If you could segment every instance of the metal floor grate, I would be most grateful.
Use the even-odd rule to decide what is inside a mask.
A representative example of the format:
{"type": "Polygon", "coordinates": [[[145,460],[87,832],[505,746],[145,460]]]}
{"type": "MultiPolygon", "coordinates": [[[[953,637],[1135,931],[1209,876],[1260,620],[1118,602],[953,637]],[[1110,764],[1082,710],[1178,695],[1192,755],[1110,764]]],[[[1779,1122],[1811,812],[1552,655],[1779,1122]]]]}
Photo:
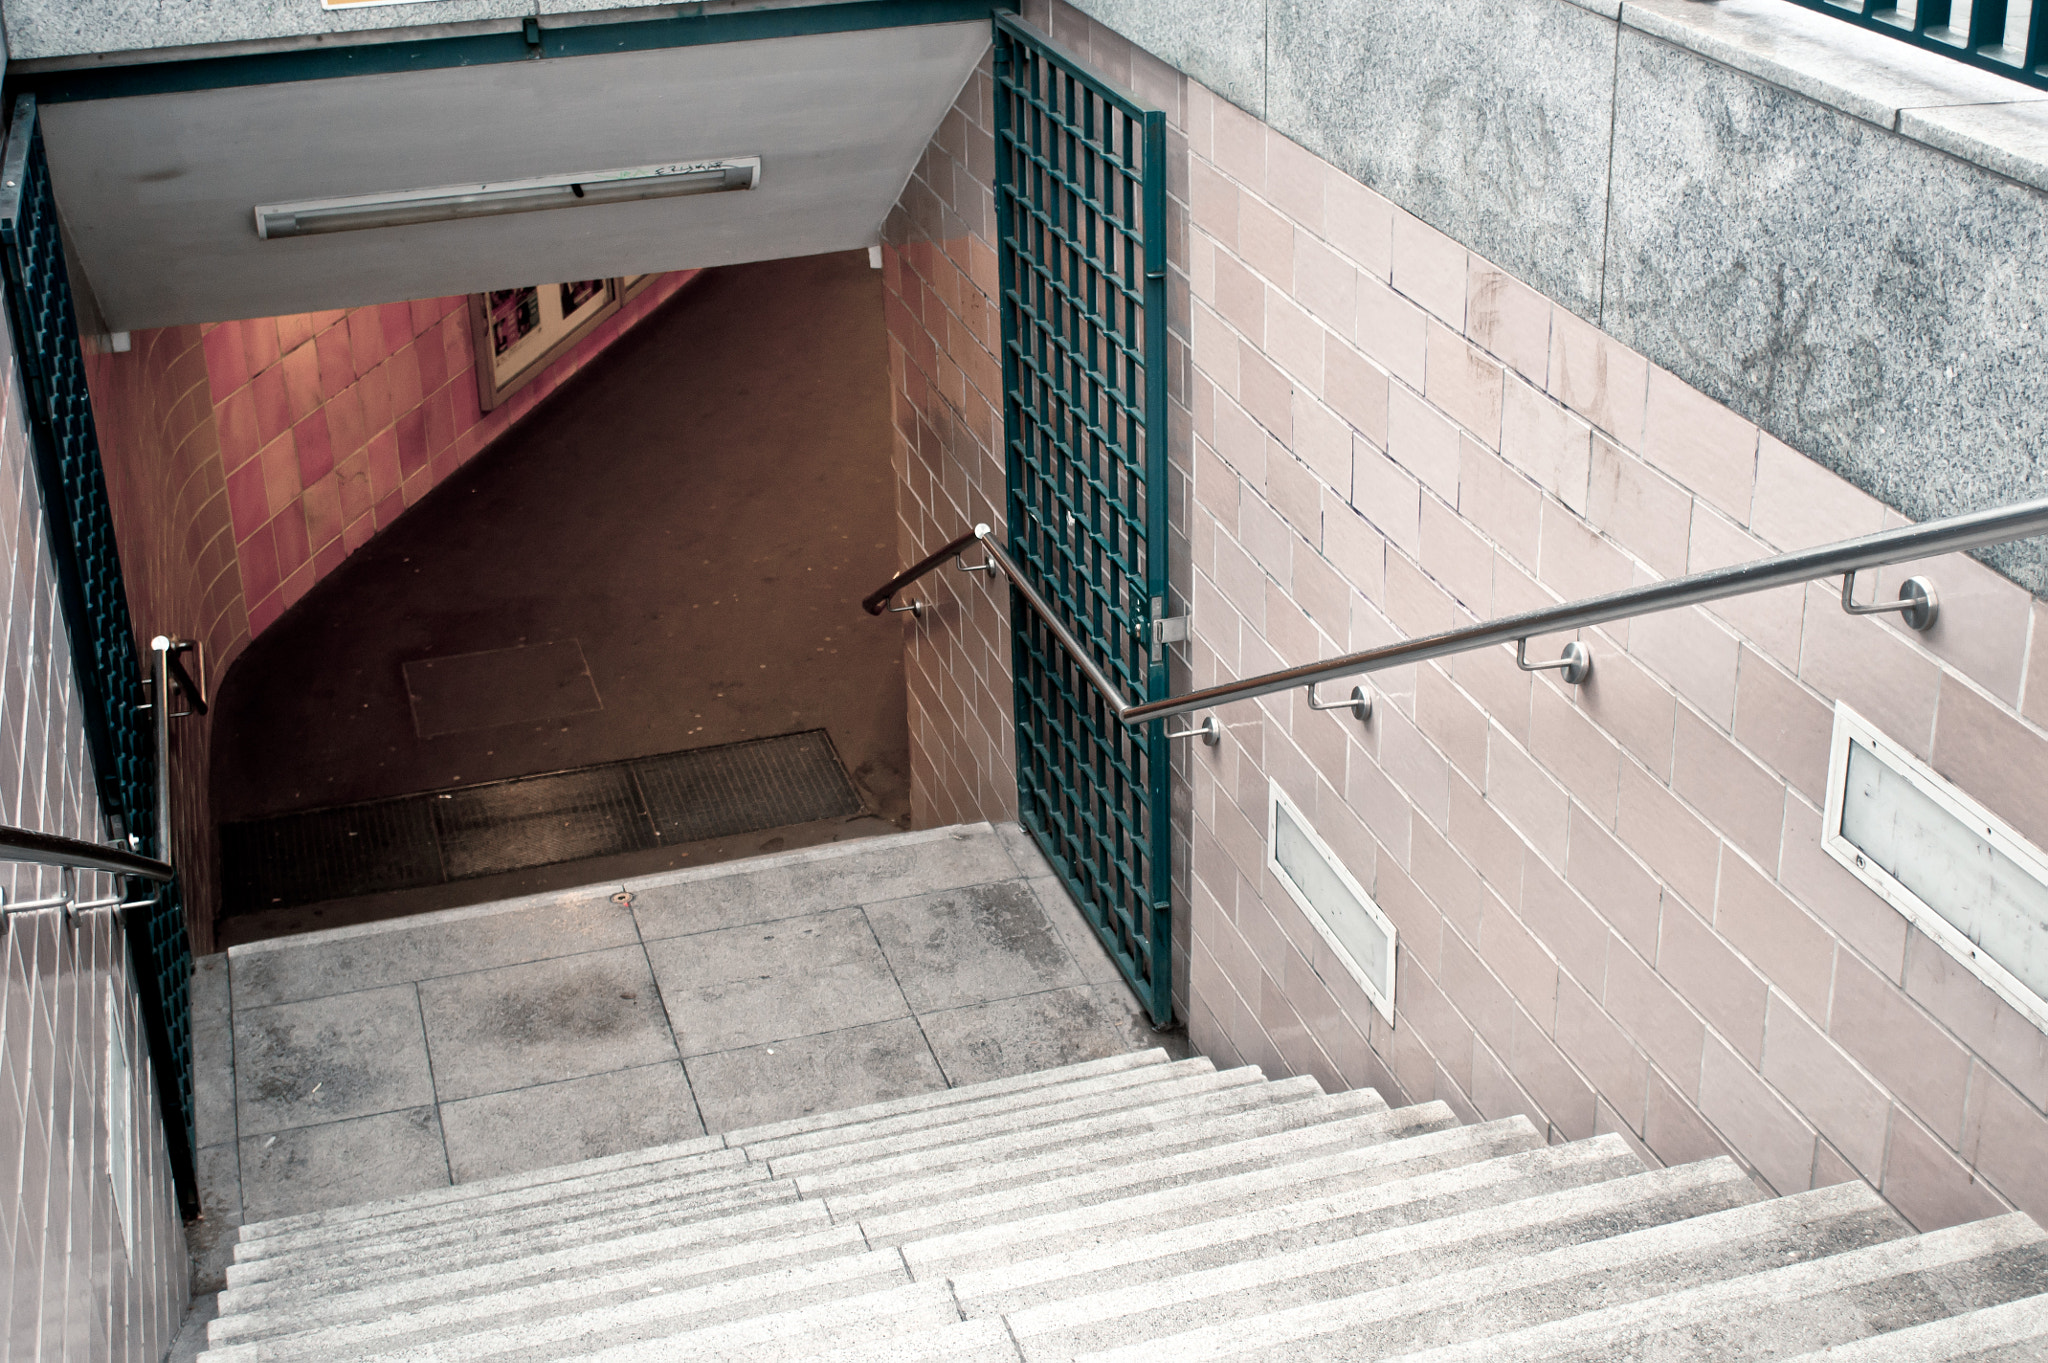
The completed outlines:
{"type": "Polygon", "coordinates": [[[408,888],[858,814],[863,808],[826,731],[821,729],[535,776],[223,825],[223,912],[230,915],[408,888]]]}

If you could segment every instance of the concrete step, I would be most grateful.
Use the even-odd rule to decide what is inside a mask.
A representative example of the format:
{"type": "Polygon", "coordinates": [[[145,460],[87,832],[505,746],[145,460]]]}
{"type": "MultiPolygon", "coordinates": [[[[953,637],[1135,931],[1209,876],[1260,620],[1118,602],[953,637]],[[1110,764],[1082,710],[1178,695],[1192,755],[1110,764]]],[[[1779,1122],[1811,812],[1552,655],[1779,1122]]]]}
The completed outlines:
{"type": "MultiPolygon", "coordinates": [[[[248,1267],[222,1298],[222,1313],[240,1321],[244,1312],[260,1312],[264,1321],[224,1326],[219,1336],[224,1342],[243,1330],[267,1333],[349,1322],[348,1309],[386,1314],[520,1287],[554,1278],[588,1278],[655,1265],[664,1254],[694,1253],[730,1221],[742,1223],[757,1252],[747,1263],[776,1264],[775,1239],[797,1237],[796,1254],[809,1253],[809,1235],[825,1217],[827,1204],[811,1201],[789,1204],[787,1221],[777,1224],[752,1216],[713,1218],[679,1240],[694,1228],[615,1223],[591,1217],[564,1227],[540,1226],[458,1247],[444,1246],[433,1255],[434,1273],[422,1274],[420,1257],[402,1252],[341,1265],[314,1260],[305,1271],[293,1272],[294,1259],[288,1256],[248,1267]],[[281,1275],[253,1282],[245,1280],[258,1269],[281,1275]]],[[[1369,1113],[1370,1128],[1347,1116],[1349,1094],[1271,1108],[1311,1121],[1322,1106],[1345,1146],[1389,1140],[1419,1123],[1382,1112],[1369,1113]]],[[[1123,1156],[1164,1166],[1148,1185],[1169,1188],[1190,1177],[1185,1156],[1162,1157],[1133,1143],[1123,1156]]],[[[1288,1157],[1288,1148],[1263,1141],[1239,1159],[1262,1165],[1288,1157]]],[[[998,1162],[979,1171],[985,1178],[1008,1179],[1007,1170],[998,1162]]],[[[1421,1127],[1452,1120],[1445,1114],[1422,1114],[1421,1127]]],[[[915,1187],[898,1194],[897,1207],[915,1200],[921,1193],[915,1187]]],[[[929,1195],[951,1203],[958,1193],[950,1186],[929,1195]]],[[[1127,1187],[1132,1179],[1127,1171],[1115,1176],[1127,1187]]],[[[1087,1190],[1063,1189],[1069,1195],[1087,1196],[1087,1190]]],[[[1233,1168],[1227,1157],[1218,1167],[1233,1168]]]]}
{"type": "Polygon", "coordinates": [[[852,1141],[875,1140],[910,1131],[936,1131],[954,1123],[1044,1107],[1137,1086],[1215,1073],[1213,1062],[1204,1056],[1170,1063],[1162,1050],[1155,1049],[1073,1067],[1060,1080],[1026,1085],[1014,1080],[1000,1080],[966,1089],[941,1090],[835,1114],[823,1114],[725,1133],[728,1146],[745,1149],[750,1160],[763,1161],[852,1141]],[[938,1101],[941,1095],[958,1095],[951,1101],[938,1101]]]}
{"type": "MultiPolygon", "coordinates": [[[[1563,1186],[1559,1179],[1617,1177],[1641,1171],[1638,1160],[1611,1158],[1612,1146],[1598,1141],[1548,1147],[1529,1121],[1519,1116],[1474,1127],[1453,1127],[1408,1138],[1295,1159],[1288,1151],[1273,1151],[1270,1165],[1211,1179],[1197,1179],[1160,1189],[905,1242],[899,1248],[918,1279],[1103,1248],[1119,1239],[1213,1223],[1318,1198],[1365,1196],[1365,1189],[1394,1207],[1410,1199],[1432,1198],[1438,1206],[1461,1211],[1457,1198],[1508,1200],[1563,1186]],[[1467,1173],[1462,1193],[1451,1193],[1435,1174],[1467,1173]]],[[[1190,1252],[1199,1252],[1200,1240],[1189,1239],[1190,1252]]]]}
{"type": "Polygon", "coordinates": [[[1636,1174],[1445,1217],[1301,1247],[1082,1295],[1071,1295],[1072,1279],[1057,1280],[1036,1290],[1014,1290],[985,1270],[953,1280],[964,1316],[975,1317],[1003,1313],[1027,1359],[1071,1358],[1079,1354],[1166,1336],[1207,1324],[1414,1286],[1612,1237],[1748,1205],[1762,1193],[1734,1161],[1725,1159],[1636,1174]]]}
{"type": "Polygon", "coordinates": [[[416,1272],[423,1262],[445,1270],[504,1259],[503,1245],[514,1244],[527,1255],[664,1228],[704,1223],[797,1202],[797,1191],[785,1178],[715,1191],[670,1197],[659,1184],[629,1190],[632,1199],[582,1199],[562,1206],[560,1216],[547,1216],[550,1207],[527,1207],[514,1218],[491,1218],[470,1224],[437,1224],[417,1234],[396,1234],[368,1242],[348,1240],[334,1246],[314,1246],[226,1267],[228,1287],[255,1287],[260,1283],[282,1283],[304,1295],[325,1291],[327,1284],[345,1280],[357,1287],[416,1272]]]}
{"type": "MultiPolygon", "coordinates": [[[[293,1278],[312,1291],[319,1275],[342,1273],[363,1282],[400,1273],[422,1253],[459,1255],[466,1262],[481,1262],[495,1243],[509,1239],[538,1248],[551,1248],[603,1236],[629,1234],[664,1220],[672,1193],[679,1215],[701,1200],[704,1181],[758,1179],[758,1192],[727,1194],[727,1202],[774,1201],[794,1196],[789,1180],[770,1180],[762,1166],[748,1165],[668,1182],[617,1183],[616,1175],[500,1195],[477,1207],[470,1217],[449,1219],[466,1204],[447,1204],[422,1211],[434,1224],[417,1229],[404,1217],[376,1223],[382,1234],[355,1234],[361,1223],[348,1223],[349,1236],[333,1242],[295,1238],[291,1246],[228,1267],[229,1285],[293,1278]],[[550,1188],[556,1197],[535,1201],[550,1188]]],[[[1009,1113],[939,1128],[965,1137],[1021,1124],[1025,1131],[1013,1138],[982,1137],[975,1152],[1065,1144],[1095,1139],[1110,1129],[1144,1130],[1164,1119],[1191,1120],[1210,1110],[1272,1105],[1320,1092],[1311,1079],[1278,1086],[1259,1083],[1256,1070],[1234,1072],[1228,1081],[1206,1068],[1165,1084],[1149,1084],[1077,1099],[1065,1123],[1037,1126],[1029,1113],[1009,1113]],[[1119,1109],[1093,1118],[1095,1106],[1135,1100],[1131,1096],[1190,1091],[1180,1103],[1119,1109]]],[[[922,1150],[915,1161],[949,1169],[982,1158],[981,1152],[954,1158],[951,1145],[922,1150]]],[[[803,1153],[810,1162],[862,1160],[864,1146],[849,1144],[803,1153]]]]}
{"type": "MultiPolygon", "coordinates": [[[[685,1219],[702,1219],[720,1214],[697,1194],[669,1206],[662,1185],[644,1185],[617,1192],[591,1194],[429,1230],[421,1235],[403,1231],[372,1240],[350,1240],[337,1247],[312,1246],[228,1267],[227,1280],[233,1288],[271,1282],[312,1297],[343,1281],[352,1290],[411,1273],[423,1254],[445,1267],[469,1267],[638,1233],[685,1219]]],[[[955,1156],[953,1146],[920,1152],[919,1159],[949,1170],[969,1164],[991,1179],[1005,1176],[999,1156],[1008,1149],[1075,1144],[1099,1139],[1106,1128],[1148,1132],[1164,1121],[1181,1125],[1177,1135],[1189,1140],[1205,1139],[1204,1117],[1220,1106],[1226,1113],[1243,1106],[1292,1105],[1320,1094],[1313,1080],[1291,1080],[1279,1085],[1237,1084],[1176,1103],[1113,1114],[1114,1123],[1094,1118],[1064,1127],[1032,1127],[1016,1138],[990,1138],[955,1156]]],[[[727,1194],[725,1200],[735,1211],[747,1204],[788,1200],[796,1195],[788,1180],[777,1180],[727,1194]]]]}
{"type": "MultiPolygon", "coordinates": [[[[750,1156],[739,1147],[758,1133],[762,1139],[781,1139],[811,1129],[845,1131],[912,1112],[1037,1101],[1051,1090],[1092,1092],[1105,1085],[1149,1081],[1151,1071],[1172,1069],[1163,1052],[1154,1049],[814,1116],[543,1169],[485,1179],[375,1202],[253,1223],[241,1228],[241,1249],[248,1258],[345,1234],[377,1234],[390,1225],[417,1225],[432,1219],[431,1208],[446,1208],[444,1216],[460,1219],[509,1207],[531,1205],[593,1189],[622,1187],[686,1172],[747,1164],[750,1156]]],[[[1204,1059],[1177,1073],[1205,1072],[1214,1068],[1204,1059]]]]}
{"type": "Polygon", "coordinates": [[[436,1360],[495,1359],[542,1346],[575,1342],[587,1347],[626,1337],[616,1332],[664,1321],[673,1329],[696,1328],[898,1286],[911,1280],[899,1256],[885,1252],[862,1252],[680,1287],[665,1263],[594,1277],[571,1277],[497,1293],[475,1294],[355,1322],[270,1334],[245,1344],[215,1349],[206,1356],[224,1363],[279,1363],[373,1356],[395,1349],[417,1350],[431,1344],[436,1360]]]}
{"type": "Polygon", "coordinates": [[[1800,1355],[1786,1363],[1965,1363],[2033,1363],[2048,1356],[2048,1295],[2038,1295],[1800,1355]]]}
{"type": "MultiPolygon", "coordinates": [[[[1129,1141],[1148,1136],[1151,1150],[1161,1153],[1206,1141],[1193,1125],[1209,1118],[1289,1106],[1327,1097],[1312,1075],[1196,1090],[1181,1097],[1047,1125],[993,1131],[981,1139],[917,1147],[895,1154],[873,1153],[805,1171],[789,1170],[787,1160],[770,1163],[771,1172],[793,1179],[804,1196],[823,1197],[843,1196],[957,1169],[984,1169],[996,1163],[1071,1147],[1092,1147],[1111,1140],[1129,1141]]],[[[802,1159],[855,1147],[833,1147],[831,1151],[807,1152],[802,1159]]]]}
{"type": "MultiPolygon", "coordinates": [[[[610,1273],[579,1275],[504,1292],[468,1291],[366,1324],[292,1337],[293,1356],[338,1356],[369,1340],[444,1341],[437,1358],[494,1358],[522,1340],[601,1339],[628,1320],[650,1319],[664,1312],[676,1321],[715,1308],[738,1315],[731,1303],[757,1300],[759,1311],[799,1288],[819,1297],[865,1290],[875,1274],[905,1279],[906,1256],[887,1253],[862,1256],[866,1269],[836,1262],[811,1268],[757,1270],[743,1264],[713,1288],[672,1292],[661,1266],[633,1266],[610,1273]],[[645,1299],[650,1292],[667,1292],[658,1308],[645,1299]],[[488,1327],[482,1334],[465,1334],[482,1323],[488,1327]]],[[[1554,1171],[1549,1182],[1634,1172],[1641,1167],[1617,1137],[1584,1146],[1531,1151],[1554,1171]]],[[[1444,1203],[1445,1190],[1428,1183],[1411,1199],[1379,1198],[1393,1208],[1382,1217],[1417,1216],[1444,1203]]],[[[1524,1157],[1514,1161],[1518,1168],[1489,1183],[1496,1191],[1527,1187],[1544,1172],[1524,1157]]],[[[1187,1205],[1179,1219],[1190,1224],[1180,1233],[1199,1235],[1201,1206],[1176,1189],[1187,1205]]],[[[1309,1219],[1314,1209],[1299,1203],[1258,1214],[1267,1218],[1309,1219]]],[[[1524,1120],[1499,1123],[1530,1145],[1540,1140],[1524,1120]]],[[[1033,1240],[1019,1239],[1010,1248],[1019,1258],[1037,1248],[1033,1240]]],[[[1331,1214],[1323,1216],[1326,1239],[1343,1229],[1331,1214]]],[[[1084,1291],[1100,1283],[1100,1276],[1078,1279],[1073,1291],[1084,1291]]],[[[1229,1238],[1211,1235],[1211,1244],[1229,1238]]]]}
{"type": "Polygon", "coordinates": [[[538,1349],[514,1354],[506,1363],[536,1363],[540,1360],[573,1357],[593,1363],[670,1363],[677,1359],[741,1363],[804,1363],[829,1349],[923,1332],[958,1319],[956,1307],[946,1286],[936,1283],[914,1284],[671,1335],[656,1323],[620,1342],[615,1335],[603,1348],[538,1349]]]}
{"type": "MultiPolygon", "coordinates": [[[[543,1220],[499,1232],[491,1221],[480,1222],[472,1239],[437,1239],[430,1255],[438,1270],[471,1269],[497,1263],[509,1264],[534,1254],[568,1252],[580,1244],[595,1245],[619,1240],[636,1241],[641,1235],[663,1229],[676,1219],[659,1201],[551,1222],[543,1220]]],[[[417,1274],[421,1257],[398,1235],[368,1246],[351,1246],[345,1255],[325,1255],[314,1249],[229,1267],[231,1289],[267,1288],[269,1305],[279,1308],[292,1298],[317,1299],[335,1291],[358,1291],[417,1274]]],[[[1350,1106],[1344,1095],[1334,1098],[1313,1098],[1261,1110],[1281,1114],[1296,1125],[1342,1117],[1350,1106]]],[[[911,1184],[890,1194],[886,1188],[877,1192],[900,1209],[930,1197],[952,1198],[958,1195],[952,1186],[935,1194],[911,1184]]],[[[1187,1118],[1178,1139],[1223,1140],[1238,1134],[1233,1130],[1220,1131],[1197,1113],[1187,1118]]],[[[992,1158],[963,1173],[1006,1186],[1016,1177],[1008,1163],[992,1158]]],[[[1157,1159],[1160,1150],[1143,1142],[1125,1141],[1113,1157],[1124,1160],[1157,1159]]],[[[793,1197],[786,1180],[759,1186],[761,1200],[793,1197]]],[[[833,1203],[812,1200],[806,1204],[827,1211],[833,1203]]],[[[834,1220],[844,1223],[852,1217],[834,1213],[834,1220]]],[[[1248,1091],[1234,1088],[1216,1098],[1248,1091]]],[[[718,1213],[706,1212],[705,1220],[716,1220],[718,1213]]]]}
{"type": "MultiPolygon", "coordinates": [[[[1866,1185],[1852,1183],[1774,1199],[1333,1300],[1219,1319],[1214,1323],[1076,1356],[1120,1363],[1171,1356],[1178,1363],[1220,1358],[1309,1359],[1379,1359],[1468,1340],[1745,1275],[1759,1266],[1825,1257],[1904,1236],[1910,1229],[1866,1185]]],[[[1026,1357],[1059,1357],[1057,1353],[1035,1354],[1026,1341],[1026,1357]]]]}
{"type": "MultiPolygon", "coordinates": [[[[1652,1215],[1674,1216],[1729,1205],[1733,1184],[1746,1196],[1752,1185],[1739,1172],[1723,1171],[1717,1178],[1645,1175],[1642,1164],[1618,1136],[1608,1136],[1318,1196],[1267,1198],[1258,1209],[1204,1218],[1143,1232],[1124,1226],[1091,1228],[1088,1245],[947,1274],[966,1317],[990,1317],[1100,1293],[1112,1282],[1132,1310],[1193,1299],[1209,1304],[1235,1284],[1249,1290],[1253,1310],[1313,1298],[1336,1281],[1345,1292],[1359,1290],[1361,1255],[1372,1277],[1419,1276],[1451,1264],[1528,1251],[1533,1243],[1562,1243],[1597,1220],[1600,1234],[1613,1234],[1630,1218],[1647,1225],[1652,1215]],[[1272,1269],[1250,1270],[1253,1260],[1272,1269]]],[[[1040,1247],[1020,1238],[1009,1245],[1014,1252],[1040,1247]]],[[[934,1277],[909,1256],[919,1278],[934,1277]]]]}
{"type": "Polygon", "coordinates": [[[817,1363],[1018,1363],[1023,1358],[1002,1321],[986,1319],[955,1323],[919,1333],[893,1336],[884,1340],[832,1349],[817,1355],[817,1363]]]}
{"type": "MultiPolygon", "coordinates": [[[[1192,1097],[1246,1089],[1239,1102],[1271,1087],[1256,1066],[1246,1066],[1230,1070],[1187,1073],[1156,1083],[1138,1085],[922,1129],[901,1130],[869,1139],[856,1139],[768,1158],[766,1164],[777,1177],[792,1177],[848,1167],[865,1168],[890,1157],[945,1146],[960,1146],[991,1136],[1004,1136],[1033,1129],[1082,1123],[1095,1119],[1118,1120],[1120,1115],[1192,1097]]],[[[749,1148],[749,1158],[762,1158],[749,1148]]]]}
{"type": "Polygon", "coordinates": [[[1913,1326],[1949,1322],[1973,1312],[2038,1297],[2048,1289],[2048,1235],[2023,1213],[2014,1213],[1607,1308],[1419,1355],[1433,1363],[1467,1363],[1482,1358],[1597,1360],[1623,1357],[1686,1360],[1781,1357],[1879,1337],[1913,1326]]]}
{"type": "Polygon", "coordinates": [[[1341,1114],[1342,1094],[1244,1116],[1246,1136],[1160,1158],[1145,1158],[1142,1148],[1127,1142],[1119,1151],[1076,1149],[1094,1164],[1047,1160],[1048,1168],[1033,1171],[1028,1160],[985,1171],[956,1171],[918,1182],[826,1201],[837,1221],[857,1217],[871,1243],[879,1246],[986,1226],[1023,1216],[1054,1212],[1268,1167],[1278,1159],[1301,1158],[1401,1139],[1458,1125],[1454,1114],[1442,1103],[1350,1116],[1341,1114]],[[1276,1130],[1269,1123],[1292,1115],[1309,1123],[1276,1130]],[[989,1181],[1003,1186],[984,1192],[989,1181]]]}
{"type": "Polygon", "coordinates": [[[508,1247],[504,1257],[463,1264],[411,1262],[409,1274],[360,1281],[345,1276],[308,1286],[292,1280],[223,1290],[209,1339],[222,1342],[366,1320],[461,1297],[635,1268],[671,1265],[677,1286],[722,1278],[751,1267],[783,1266],[866,1251],[867,1246],[857,1226],[832,1226],[822,1207],[813,1201],[797,1203],[694,1225],[666,1227],[529,1255],[508,1247]]]}

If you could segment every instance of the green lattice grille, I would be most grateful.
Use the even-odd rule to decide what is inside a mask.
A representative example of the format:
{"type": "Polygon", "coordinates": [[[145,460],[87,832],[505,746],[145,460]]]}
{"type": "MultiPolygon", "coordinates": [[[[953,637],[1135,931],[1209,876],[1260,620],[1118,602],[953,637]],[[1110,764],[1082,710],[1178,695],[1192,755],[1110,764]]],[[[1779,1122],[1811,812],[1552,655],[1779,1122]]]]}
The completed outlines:
{"type": "MultiPolygon", "coordinates": [[[[1164,115],[1142,109],[1007,15],[995,20],[996,228],[1001,288],[1009,552],[1129,697],[1163,699],[1168,676],[1149,629],[1166,596],[1164,115]]],[[[1117,721],[1051,635],[1012,592],[1020,814],[1159,1023],[1171,1017],[1170,840],[1167,746],[1160,723],[1131,731],[1117,721]]]]}
{"type": "MultiPolygon", "coordinates": [[[[88,390],[76,316],[44,147],[32,97],[17,100],[3,164],[8,184],[0,194],[0,260],[5,264],[8,310],[27,393],[30,429],[101,801],[149,855],[163,856],[156,826],[156,756],[141,683],[141,676],[88,390]]],[[[129,921],[144,931],[130,943],[146,1016],[154,1010],[152,1055],[167,1108],[178,1114],[189,1151],[192,1119],[188,988],[192,965],[176,884],[129,921]]]]}

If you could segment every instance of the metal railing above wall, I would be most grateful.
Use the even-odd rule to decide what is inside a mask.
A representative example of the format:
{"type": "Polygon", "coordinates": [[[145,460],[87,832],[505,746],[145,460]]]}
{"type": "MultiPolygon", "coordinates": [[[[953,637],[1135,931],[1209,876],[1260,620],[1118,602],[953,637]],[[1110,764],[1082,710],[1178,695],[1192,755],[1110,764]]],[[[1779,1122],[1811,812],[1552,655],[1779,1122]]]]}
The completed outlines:
{"type": "MultiPolygon", "coordinates": [[[[1315,696],[1316,685],[1503,644],[1515,644],[1517,664],[1525,670],[1557,670],[1566,682],[1577,685],[1590,675],[1595,661],[1587,643],[1573,640],[1556,661],[1528,662],[1527,643],[1538,636],[1571,632],[1624,618],[1670,610],[1842,574],[1842,606],[1854,614],[1897,612],[1912,629],[1929,630],[1938,619],[1939,603],[1933,584],[1923,577],[1908,578],[1895,601],[1856,604],[1855,576],[1864,570],[2048,534],[2048,497],[1947,518],[1644,585],[1228,682],[1142,705],[1128,700],[995,540],[990,527],[981,524],[898,575],[862,602],[870,615],[922,606],[888,607],[896,593],[977,543],[987,552],[987,563],[970,566],[972,571],[1000,571],[1054,634],[1120,722],[1130,726],[1305,686],[1312,709],[1350,708],[1360,720],[1370,717],[1371,700],[1360,688],[1345,700],[1323,701],[1315,696]]],[[[1216,740],[1221,729],[1212,721],[1168,736],[1216,740]]]]}
{"type": "Polygon", "coordinates": [[[1904,5],[1868,0],[1791,0],[1793,4],[1837,18],[1950,58],[2041,88],[2048,88],[2048,0],[2030,0],[2023,32],[2013,32],[2008,0],[1919,0],[1904,5]]]}

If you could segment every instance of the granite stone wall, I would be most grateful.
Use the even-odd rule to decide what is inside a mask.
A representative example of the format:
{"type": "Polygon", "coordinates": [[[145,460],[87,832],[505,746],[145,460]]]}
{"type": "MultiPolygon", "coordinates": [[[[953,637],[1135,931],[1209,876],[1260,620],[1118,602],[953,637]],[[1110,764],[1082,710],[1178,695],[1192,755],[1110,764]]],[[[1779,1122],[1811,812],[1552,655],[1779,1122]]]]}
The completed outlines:
{"type": "MultiPolygon", "coordinates": [[[[1077,0],[1078,7],[1373,190],[1890,507],[1917,521],[2048,493],[2048,276],[2027,264],[2048,257],[2048,102],[2042,92],[1776,0],[1447,0],[1422,7],[1396,0],[1077,0]]],[[[1981,557],[2038,595],[2048,595],[2048,547],[2037,541],[1986,550],[1981,557]]]]}
{"type": "MultiPolygon", "coordinates": [[[[124,940],[106,912],[90,913],[68,924],[60,910],[8,914],[0,928],[0,1285],[0,1352],[11,1358],[88,1358],[154,1363],[167,1351],[186,1306],[189,1272],[124,940]],[[115,1171],[132,1191],[124,1219],[114,1197],[115,1171]],[[125,1090],[109,1081],[118,1056],[131,1080],[125,1090]]],[[[95,841],[106,835],[90,768],[69,644],[59,607],[40,491],[31,468],[11,339],[0,332],[0,539],[10,571],[0,649],[0,822],[95,841]]],[[[57,893],[58,872],[22,864],[0,864],[0,888],[11,905],[57,893]]],[[[102,897],[110,888],[101,877],[84,876],[78,886],[83,897],[102,897]]]]}
{"type": "MultiPolygon", "coordinates": [[[[1219,708],[1225,741],[1179,754],[1190,885],[1175,931],[1193,949],[1183,1007],[1195,1044],[1219,1060],[1382,1089],[1392,1102],[1443,1098],[1470,1120],[1524,1113],[1558,1140],[1615,1130],[1654,1163],[1730,1153],[1779,1192],[1863,1177],[1923,1228],[2016,1206],[2048,1216],[2048,1039],[1819,849],[1832,705],[1841,699],[2040,844],[2048,838],[2048,603],[1969,557],[1953,556],[1878,574],[1882,595],[1915,570],[1939,583],[1944,617],[1929,634],[1842,613],[1827,582],[1585,631],[1596,669],[1584,687],[1518,671],[1504,648],[1376,676],[1373,720],[1309,711],[1299,691],[1219,708]],[[1277,781],[1399,928],[1397,1008],[1388,1026],[1265,868],[1265,806],[1277,781]]],[[[1588,317],[1566,281],[1549,293],[1193,79],[1173,83],[1130,38],[1056,0],[1034,0],[1024,12],[1070,51],[1165,109],[1184,135],[1187,214],[1174,254],[1186,269],[1187,372],[1176,374],[1191,483],[1174,504],[1193,619],[1183,679],[1197,686],[1531,607],[1905,523],[1902,513],[1588,317]]],[[[994,429],[955,418],[993,405],[992,322],[955,326],[991,303],[987,281],[968,298],[940,266],[906,261],[949,231],[892,229],[906,562],[997,507],[994,429]]],[[[936,624],[907,625],[925,818],[979,817],[1009,797],[1007,641],[1001,601],[952,576],[936,624]]],[[[983,203],[942,178],[973,159],[986,123],[963,117],[905,198],[983,203]]]]}

